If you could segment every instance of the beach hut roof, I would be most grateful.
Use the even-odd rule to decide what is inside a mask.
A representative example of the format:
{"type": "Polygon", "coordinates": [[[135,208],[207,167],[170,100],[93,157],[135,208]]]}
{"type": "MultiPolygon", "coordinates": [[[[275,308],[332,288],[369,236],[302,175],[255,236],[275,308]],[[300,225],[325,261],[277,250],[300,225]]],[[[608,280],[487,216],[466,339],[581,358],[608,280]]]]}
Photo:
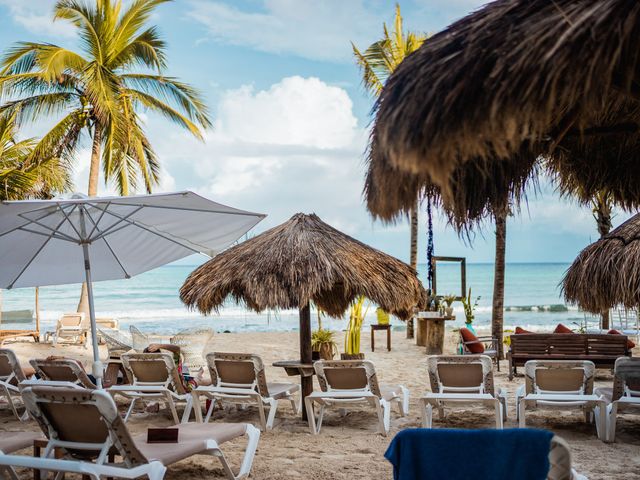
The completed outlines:
{"type": "Polygon", "coordinates": [[[578,305],[585,310],[595,313],[599,313],[620,304],[630,308],[640,306],[640,214],[637,214],[599,240],[586,247],[579,255],[567,271],[563,280],[563,291],[567,301],[578,305]]]}
{"type": "Polygon", "coordinates": [[[366,245],[326,224],[316,215],[298,213],[286,222],[235,246],[218,255],[192,272],[181,288],[180,295],[185,304],[206,314],[217,310],[228,296],[254,310],[303,308],[311,301],[332,316],[342,315],[357,296],[364,295],[387,311],[407,320],[423,297],[424,291],[415,271],[404,262],[366,245]]]}
{"type": "Polygon", "coordinates": [[[495,0],[428,39],[421,48],[407,58],[389,78],[379,98],[369,152],[369,172],[365,189],[369,210],[385,220],[411,208],[421,189],[436,189],[446,208],[464,221],[475,220],[489,209],[503,205],[507,198],[520,195],[540,158],[557,178],[562,188],[586,199],[599,190],[610,190],[616,201],[630,207],[640,203],[640,182],[630,181],[640,176],[640,163],[637,159],[640,148],[640,72],[637,46],[640,42],[640,2],[624,0],[495,0]]]}

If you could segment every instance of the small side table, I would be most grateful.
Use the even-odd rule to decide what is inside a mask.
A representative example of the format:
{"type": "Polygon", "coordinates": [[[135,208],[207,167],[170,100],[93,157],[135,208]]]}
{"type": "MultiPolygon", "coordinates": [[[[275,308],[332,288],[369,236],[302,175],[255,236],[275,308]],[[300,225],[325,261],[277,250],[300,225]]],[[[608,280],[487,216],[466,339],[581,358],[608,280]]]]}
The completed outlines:
{"type": "Polygon", "coordinates": [[[391,351],[391,324],[371,324],[371,351],[374,352],[375,350],[375,336],[374,332],[377,330],[386,330],[387,342],[387,351],[391,351]]]}

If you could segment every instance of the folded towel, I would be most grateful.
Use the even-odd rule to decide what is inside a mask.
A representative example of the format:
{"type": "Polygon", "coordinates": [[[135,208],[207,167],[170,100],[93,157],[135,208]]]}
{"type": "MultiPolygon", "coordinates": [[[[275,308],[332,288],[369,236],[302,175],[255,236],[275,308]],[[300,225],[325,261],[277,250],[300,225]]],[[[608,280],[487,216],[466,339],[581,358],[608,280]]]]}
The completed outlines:
{"type": "Polygon", "coordinates": [[[548,457],[552,433],[544,430],[527,429],[481,430],[426,429],[409,429],[398,432],[384,455],[394,467],[394,480],[513,480],[546,480],[549,469],[548,457]]]}

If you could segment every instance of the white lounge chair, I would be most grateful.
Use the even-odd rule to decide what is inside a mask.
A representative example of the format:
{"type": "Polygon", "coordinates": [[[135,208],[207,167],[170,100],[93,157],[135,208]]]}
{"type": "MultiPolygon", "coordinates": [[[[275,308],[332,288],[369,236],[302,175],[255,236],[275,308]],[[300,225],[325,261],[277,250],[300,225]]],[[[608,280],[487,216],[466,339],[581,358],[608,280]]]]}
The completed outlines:
{"type": "Polygon", "coordinates": [[[23,467],[58,472],[68,472],[86,475],[96,480],[106,477],[133,478],[145,476],[152,480],[161,480],[164,476],[167,466],[192,456],[202,454],[218,457],[228,478],[233,480],[246,478],[249,474],[260,437],[259,430],[248,424],[183,424],[173,427],[178,429],[178,443],[147,443],[145,434],[131,436],[122,419],[112,398],[103,390],[53,388],[45,386],[34,386],[23,389],[23,395],[29,412],[36,419],[49,440],[42,458],[0,454],[0,465],[7,467],[23,467]],[[235,475],[221,449],[221,444],[243,436],[248,436],[248,442],[239,472],[235,475]],[[108,463],[108,453],[114,449],[122,460],[117,463],[108,463]],[[54,448],[64,448],[65,456],[61,459],[53,458],[54,448]]]}
{"type": "MultiPolygon", "coordinates": [[[[33,446],[34,440],[41,439],[43,438],[42,433],[38,432],[6,432],[5,430],[0,438],[0,458],[6,455],[9,455],[21,450],[26,449],[33,446]]],[[[3,477],[2,473],[6,473],[9,479],[18,480],[18,476],[14,469],[10,466],[4,466],[0,463],[0,477],[3,477]]]]}
{"type": "Polygon", "coordinates": [[[156,353],[128,353],[121,356],[124,367],[131,379],[131,385],[114,385],[107,390],[114,396],[119,395],[132,400],[124,420],[126,422],[130,416],[137,401],[157,401],[164,402],[169,408],[175,423],[180,423],[176,408],[176,402],[180,402],[185,404],[182,420],[182,424],[188,421],[192,408],[193,400],[192,395],[186,391],[179,374],[172,355],[164,352],[156,353]]]}
{"type": "Polygon", "coordinates": [[[343,409],[350,406],[366,404],[373,407],[376,411],[379,423],[379,432],[386,436],[390,427],[390,412],[393,404],[397,404],[401,415],[405,416],[408,412],[409,400],[409,392],[403,385],[379,385],[374,365],[371,361],[363,360],[326,361],[322,360],[314,363],[314,367],[321,390],[317,392],[313,392],[305,398],[305,406],[307,410],[307,416],[311,433],[317,435],[320,431],[326,407],[333,407],[343,409]],[[317,422],[314,412],[313,403],[319,403],[320,410],[317,422]]]}
{"type": "Polygon", "coordinates": [[[440,355],[427,357],[428,370],[432,392],[424,395],[420,400],[423,428],[432,428],[433,408],[437,408],[440,419],[444,418],[445,412],[445,407],[451,407],[470,404],[481,405],[494,409],[495,413],[496,428],[501,429],[507,414],[506,393],[500,389],[496,389],[493,379],[493,370],[492,359],[486,355],[457,355],[451,356],[440,355]]]}
{"type": "Polygon", "coordinates": [[[0,349],[0,398],[5,397],[13,413],[19,420],[23,421],[29,419],[25,408],[21,414],[19,411],[17,402],[22,403],[22,399],[18,385],[22,381],[26,380],[26,376],[14,352],[9,349],[0,349]]]}
{"type": "Polygon", "coordinates": [[[525,428],[525,409],[564,409],[577,408],[582,410],[588,422],[594,415],[598,438],[606,440],[606,401],[593,393],[595,366],[593,362],[589,361],[557,360],[531,360],[525,363],[525,384],[520,386],[516,393],[516,401],[519,426],[525,428]]]}
{"type": "Polygon", "coordinates": [[[88,376],[84,368],[80,362],[74,359],[66,358],[56,358],[54,359],[31,359],[30,363],[39,378],[44,381],[63,382],[68,382],[90,389],[98,388],[88,376]]]}
{"type": "Polygon", "coordinates": [[[296,400],[296,394],[300,389],[299,384],[287,383],[267,383],[264,364],[259,356],[251,354],[223,353],[216,352],[207,354],[206,358],[211,378],[212,385],[198,387],[193,391],[196,420],[202,422],[201,396],[211,400],[204,422],[209,422],[215,403],[239,405],[257,405],[262,430],[272,429],[279,401],[284,400],[290,403],[295,412],[299,411],[300,402],[296,400]],[[265,414],[265,407],[269,409],[267,418],[265,414]]]}
{"type": "Polygon", "coordinates": [[[615,438],[617,419],[618,414],[629,412],[640,414],[640,358],[619,357],[615,362],[613,388],[597,388],[594,393],[600,396],[608,403],[607,408],[607,441],[614,442],[615,438]]]}
{"type": "Polygon", "coordinates": [[[52,344],[55,345],[62,340],[75,344],[82,345],[86,348],[88,339],[89,326],[85,324],[85,314],[81,312],[73,313],[65,313],[58,319],[55,332],[53,336],[52,344]]]}

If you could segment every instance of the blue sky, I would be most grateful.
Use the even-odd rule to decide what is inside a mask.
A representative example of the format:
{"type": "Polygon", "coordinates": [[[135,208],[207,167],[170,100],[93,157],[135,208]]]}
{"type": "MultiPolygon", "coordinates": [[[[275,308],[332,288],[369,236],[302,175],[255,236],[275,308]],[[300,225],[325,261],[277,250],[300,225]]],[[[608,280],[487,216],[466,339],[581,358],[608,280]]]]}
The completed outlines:
{"type": "MultiPolygon", "coordinates": [[[[408,259],[409,231],[406,221],[390,226],[372,221],[365,209],[361,195],[364,173],[363,153],[366,145],[372,99],[361,87],[359,72],[352,59],[350,41],[363,49],[381,36],[383,22],[392,22],[395,2],[384,0],[249,0],[243,1],[179,0],[159,7],[154,19],[168,43],[169,73],[199,88],[206,96],[214,117],[214,130],[207,132],[205,143],[198,142],[159,118],[145,116],[148,131],[165,169],[160,190],[191,189],[222,203],[268,214],[258,231],[282,222],[298,211],[318,213],[325,221],[363,241],[403,259],[408,259]]],[[[544,180],[538,193],[532,191],[522,211],[508,222],[507,260],[513,262],[568,262],[597,235],[590,209],[560,198],[544,180]]],[[[0,0],[0,49],[20,40],[40,41],[77,46],[74,30],[62,22],[51,23],[50,13],[54,0],[0,0]]],[[[400,2],[407,29],[435,33],[484,2],[475,0],[408,0],[400,2]]],[[[440,217],[436,222],[435,246],[437,255],[466,256],[471,262],[493,261],[493,227],[489,225],[475,236],[472,246],[462,241],[440,217]]],[[[75,176],[78,190],[86,190],[89,150],[85,147],[78,152],[75,176]]],[[[426,234],[421,227],[420,260],[425,261],[426,234]]],[[[614,219],[615,226],[629,216],[619,211],[614,219]]],[[[47,127],[45,122],[28,131],[37,134],[47,127]]],[[[103,193],[113,192],[109,185],[101,187],[103,193]]]]}

